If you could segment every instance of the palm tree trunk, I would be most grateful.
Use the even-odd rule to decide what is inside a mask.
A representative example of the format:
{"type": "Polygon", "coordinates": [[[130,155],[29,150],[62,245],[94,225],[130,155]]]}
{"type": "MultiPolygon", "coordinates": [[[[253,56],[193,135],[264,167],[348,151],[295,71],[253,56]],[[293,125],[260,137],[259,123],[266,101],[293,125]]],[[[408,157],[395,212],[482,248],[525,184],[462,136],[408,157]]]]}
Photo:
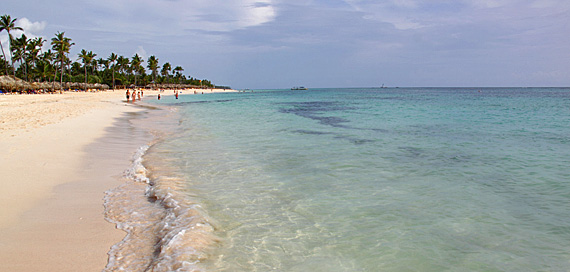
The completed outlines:
{"type": "Polygon", "coordinates": [[[54,75],[52,83],[52,89],[55,93],[55,83],[57,72],[57,71],[55,67],[53,67],[54,69],[54,75]]]}
{"type": "Polygon", "coordinates": [[[24,57],[24,70],[26,81],[29,81],[27,67],[28,69],[28,63],[26,59],[24,57]]]}
{"type": "Polygon", "coordinates": [[[11,65],[13,72],[14,77],[16,77],[16,73],[15,75],[16,70],[14,65],[14,61],[13,57],[12,50],[13,39],[9,32],[8,31],[9,36],[10,46],[10,53],[11,61],[11,65]]]}
{"type": "Polygon", "coordinates": [[[115,88],[115,78],[114,74],[115,72],[113,67],[112,71],[112,75],[113,79],[112,77],[113,81],[113,91],[115,88]]]}
{"type": "MultiPolygon", "coordinates": [[[[4,60],[6,61],[6,65],[7,65],[7,61],[5,53],[3,49],[3,47],[0,41],[0,47],[2,51],[3,57],[4,55],[4,60]]],[[[8,70],[6,66],[5,73],[7,77],[8,74],[8,70]]]]}
{"type": "Polygon", "coordinates": [[[63,59],[61,59],[60,64],[60,83],[62,86],[63,80],[63,59]]]}

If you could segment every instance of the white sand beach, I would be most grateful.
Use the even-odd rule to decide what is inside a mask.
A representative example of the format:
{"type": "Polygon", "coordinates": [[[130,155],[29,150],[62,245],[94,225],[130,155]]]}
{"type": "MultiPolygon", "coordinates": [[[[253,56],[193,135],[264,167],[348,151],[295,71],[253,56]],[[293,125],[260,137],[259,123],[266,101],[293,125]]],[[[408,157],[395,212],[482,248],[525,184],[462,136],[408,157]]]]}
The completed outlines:
{"type": "MultiPolygon", "coordinates": [[[[3,196],[0,200],[0,271],[101,271],[107,263],[107,253],[112,245],[120,241],[126,234],[104,219],[103,197],[106,191],[120,185],[123,171],[129,166],[132,155],[143,142],[118,147],[114,144],[97,143],[118,118],[142,109],[125,102],[125,90],[101,92],[87,92],[35,95],[0,95],[0,185],[3,190],[3,196]]],[[[157,97],[158,91],[145,91],[145,97],[157,97]]],[[[224,90],[204,90],[204,93],[228,92],[224,90]]],[[[165,90],[161,95],[172,95],[175,91],[165,90]]],[[[190,90],[182,90],[180,94],[191,94],[190,90]]]]}
{"type": "MultiPolygon", "coordinates": [[[[139,110],[121,101],[123,93],[119,91],[96,93],[71,93],[47,95],[10,95],[0,96],[0,149],[2,153],[0,160],[1,185],[4,191],[0,204],[0,261],[3,271],[101,271],[106,265],[108,249],[125,235],[113,225],[105,221],[103,213],[103,197],[105,191],[119,185],[119,180],[113,176],[121,173],[128,164],[129,155],[125,153],[124,164],[111,169],[87,169],[83,166],[87,163],[86,146],[103,136],[106,128],[112,125],[114,120],[125,112],[139,110]]],[[[104,158],[91,158],[93,162],[104,162],[104,158]]],[[[92,166],[98,168],[96,163],[92,166]]]]}

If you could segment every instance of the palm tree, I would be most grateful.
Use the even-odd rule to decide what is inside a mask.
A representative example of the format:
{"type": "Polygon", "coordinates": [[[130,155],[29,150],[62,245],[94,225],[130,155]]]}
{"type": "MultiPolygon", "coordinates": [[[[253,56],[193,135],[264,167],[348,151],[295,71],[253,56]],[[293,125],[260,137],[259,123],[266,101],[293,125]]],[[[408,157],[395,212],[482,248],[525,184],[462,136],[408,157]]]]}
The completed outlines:
{"type": "Polygon", "coordinates": [[[119,56],[117,60],[117,67],[119,71],[123,78],[121,80],[123,81],[121,82],[123,85],[127,84],[128,80],[125,80],[126,74],[125,74],[128,70],[130,66],[130,62],[129,58],[126,58],[122,56],[119,56]]]}
{"type": "Polygon", "coordinates": [[[107,60],[108,60],[110,67],[111,65],[112,71],[112,81],[113,89],[115,89],[115,67],[118,57],[115,53],[111,53],[111,54],[107,60]]]}
{"type": "Polygon", "coordinates": [[[162,75],[167,78],[167,82],[170,83],[169,80],[170,73],[171,69],[172,68],[170,63],[166,62],[163,66],[161,72],[162,75]]]}
{"type": "MultiPolygon", "coordinates": [[[[15,26],[15,21],[18,19],[16,18],[12,20],[10,15],[5,15],[0,16],[0,32],[5,31],[8,33],[10,45],[9,47],[11,62],[11,66],[14,72],[14,77],[15,75],[15,70],[13,65],[12,54],[11,45],[12,47],[12,36],[10,32],[10,31],[17,30],[24,30],[20,27],[15,26]]],[[[3,49],[1,42],[0,43],[0,47],[1,47],[4,58],[6,60],[6,56],[3,49]]],[[[8,71],[6,69],[6,75],[8,75],[8,71]]]]}
{"type": "MultiPolygon", "coordinates": [[[[32,67],[35,67],[37,62],[38,56],[45,41],[42,37],[38,37],[33,39],[28,43],[28,47],[27,49],[29,58],[31,62],[32,67]]],[[[34,78],[33,74],[31,78],[34,78]]]]}
{"type": "Polygon", "coordinates": [[[108,69],[108,61],[106,59],[100,58],[96,61],[97,64],[94,72],[97,72],[98,76],[99,74],[99,69],[100,67],[103,71],[108,69]]]}
{"type": "Polygon", "coordinates": [[[57,34],[56,32],[56,37],[52,38],[51,45],[52,45],[52,49],[57,52],[57,59],[59,60],[60,64],[60,84],[64,83],[63,82],[63,78],[64,64],[66,60],[66,54],[68,54],[71,46],[75,44],[73,43],[72,43],[70,38],[64,37],[65,32],[58,32],[57,34]]]}
{"type": "Polygon", "coordinates": [[[53,68],[51,64],[48,60],[39,59],[36,64],[35,67],[36,72],[38,75],[40,79],[40,81],[46,81],[46,77],[50,82],[49,78],[52,74],[52,68],[53,68]]]}
{"type": "Polygon", "coordinates": [[[25,34],[22,34],[20,38],[13,39],[11,43],[11,46],[13,41],[13,46],[10,47],[13,51],[13,61],[20,61],[20,66],[21,68],[23,64],[24,75],[27,81],[28,79],[28,64],[27,62],[28,52],[27,52],[29,40],[27,38],[25,34]]]}
{"type": "Polygon", "coordinates": [[[178,80],[178,84],[180,84],[180,79],[182,75],[182,72],[185,70],[180,66],[176,66],[173,70],[174,73],[176,73],[176,76],[178,80]]]}
{"type": "MultiPolygon", "coordinates": [[[[68,75],[72,75],[72,73],[70,73],[73,63],[73,62],[69,57],[65,56],[64,65],[64,71],[68,71],[67,73],[68,75]]],[[[70,80],[69,78],[68,80],[70,80]]]]}
{"type": "MultiPolygon", "coordinates": [[[[85,74],[83,65],[80,62],[74,61],[67,70],[67,73],[73,78],[81,74],[85,74]]],[[[76,80],[75,80],[73,81],[78,81],[76,80]]]]}
{"type": "Polygon", "coordinates": [[[47,51],[43,53],[40,57],[40,61],[38,65],[39,66],[38,68],[41,75],[45,82],[46,76],[48,80],[48,82],[52,82],[52,89],[55,90],[55,83],[57,72],[57,70],[55,66],[56,56],[49,48],[47,51]],[[53,80],[50,80],[50,78],[53,74],[53,80]]]}
{"type": "Polygon", "coordinates": [[[158,58],[157,58],[153,55],[151,56],[150,56],[147,62],[148,63],[147,66],[151,72],[153,80],[154,83],[158,68],[158,58]]]}
{"type": "Polygon", "coordinates": [[[130,64],[130,60],[129,59],[122,56],[120,56],[117,61],[121,72],[124,75],[125,72],[127,71],[130,64]]]}
{"type": "Polygon", "coordinates": [[[7,71],[9,66],[8,62],[3,58],[5,57],[0,55],[0,70],[5,70],[7,74],[7,71]]]}
{"type": "Polygon", "coordinates": [[[135,87],[137,84],[137,75],[138,75],[140,71],[142,66],[141,65],[143,61],[143,59],[137,54],[136,54],[132,57],[131,64],[131,69],[134,73],[135,79],[135,87]]]}
{"type": "Polygon", "coordinates": [[[93,61],[96,54],[95,54],[91,51],[88,52],[84,49],[83,48],[79,54],[78,53],[79,58],[79,60],[80,58],[84,65],[85,75],[85,85],[87,85],[87,66],[91,64],[93,61]]]}
{"type": "MultiPolygon", "coordinates": [[[[43,53],[40,57],[40,62],[43,69],[40,69],[40,73],[45,82],[45,78],[48,77],[48,82],[49,80],[49,76],[51,76],[51,72],[55,70],[52,63],[54,60],[54,55],[51,50],[47,50],[47,51],[43,53]]],[[[55,80],[55,71],[54,73],[54,82],[55,80]]]]}

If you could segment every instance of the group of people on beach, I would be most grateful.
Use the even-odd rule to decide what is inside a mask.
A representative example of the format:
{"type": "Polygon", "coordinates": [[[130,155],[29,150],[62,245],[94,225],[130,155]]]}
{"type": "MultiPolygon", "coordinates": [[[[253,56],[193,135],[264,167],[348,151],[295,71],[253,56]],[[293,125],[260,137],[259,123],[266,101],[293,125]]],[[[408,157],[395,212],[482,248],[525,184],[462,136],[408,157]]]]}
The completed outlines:
{"type": "Polygon", "coordinates": [[[131,93],[128,89],[126,92],[126,98],[127,102],[131,101],[128,99],[132,99],[132,102],[135,102],[137,99],[138,96],[138,100],[142,100],[141,99],[144,95],[144,94],[142,90],[137,92],[136,90],[132,90],[132,92],[131,93]]]}
{"type": "MultiPolygon", "coordinates": [[[[127,102],[131,102],[130,101],[134,102],[138,99],[139,101],[144,95],[143,90],[138,91],[136,90],[132,90],[132,91],[127,89],[126,94],[126,98],[127,102]]],[[[179,99],[179,94],[182,93],[177,90],[173,90],[175,99],[179,99]]],[[[161,98],[161,94],[159,94],[164,92],[165,91],[161,89],[160,91],[159,89],[159,93],[157,96],[158,100],[162,99],[161,98]]],[[[195,91],[194,90],[194,94],[196,94],[199,92],[195,91]]],[[[203,94],[204,94],[204,92],[200,92],[203,94]]]]}

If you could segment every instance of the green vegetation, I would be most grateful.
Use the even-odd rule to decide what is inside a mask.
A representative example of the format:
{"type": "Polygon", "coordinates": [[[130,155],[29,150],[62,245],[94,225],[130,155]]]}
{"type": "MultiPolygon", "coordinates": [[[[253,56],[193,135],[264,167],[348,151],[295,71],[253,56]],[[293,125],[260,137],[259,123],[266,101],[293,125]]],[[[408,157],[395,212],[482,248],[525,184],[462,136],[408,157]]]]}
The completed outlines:
{"type": "Polygon", "coordinates": [[[177,66],[173,67],[168,61],[160,66],[158,57],[151,55],[146,62],[147,71],[144,64],[145,60],[137,54],[131,57],[125,57],[112,53],[106,58],[95,59],[99,55],[83,48],[74,61],[69,57],[70,49],[75,45],[70,38],[65,36],[65,32],[57,32],[51,40],[51,48],[46,51],[42,50],[45,41],[42,37],[29,39],[23,34],[17,38],[12,37],[13,30],[24,30],[14,25],[18,18],[12,19],[10,15],[1,15],[0,20],[0,33],[7,31],[9,38],[9,44],[7,48],[10,58],[9,62],[5,52],[5,44],[0,43],[2,54],[0,58],[0,75],[12,75],[30,82],[55,82],[58,78],[60,84],[66,82],[107,84],[110,88],[133,86],[146,86],[150,84],[179,84],[192,85],[200,87],[215,87],[210,81],[197,79],[183,74],[184,68],[177,66]]]}

